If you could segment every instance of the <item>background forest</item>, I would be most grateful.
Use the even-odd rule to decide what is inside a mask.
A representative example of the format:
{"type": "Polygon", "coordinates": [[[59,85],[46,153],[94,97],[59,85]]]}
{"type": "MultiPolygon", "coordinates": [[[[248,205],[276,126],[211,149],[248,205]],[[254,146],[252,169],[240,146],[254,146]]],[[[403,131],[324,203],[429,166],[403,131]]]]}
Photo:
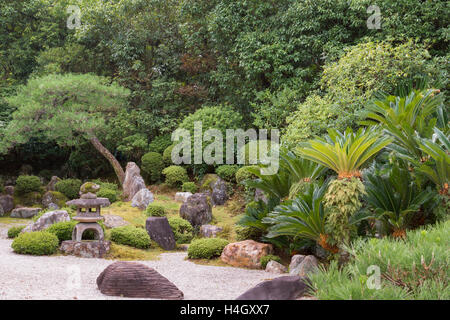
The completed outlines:
{"type": "MultiPolygon", "coordinates": [[[[68,78],[87,73],[106,77],[125,88],[123,107],[109,110],[96,134],[105,147],[123,164],[130,160],[140,164],[141,157],[149,151],[161,153],[171,144],[170,133],[179,126],[186,127],[197,118],[215,125],[227,118],[226,128],[280,128],[284,145],[291,146],[325,132],[330,125],[341,131],[348,126],[356,128],[369,98],[381,91],[393,94],[399,84],[426,80],[430,86],[445,91],[448,86],[449,3],[445,1],[382,0],[376,1],[382,16],[380,29],[369,29],[366,24],[371,15],[367,10],[373,0],[326,0],[320,1],[298,0],[194,0],[184,1],[162,0],[69,0],[39,0],[7,1],[0,1],[0,137],[5,138],[7,126],[20,101],[6,98],[17,94],[30,79],[38,79],[36,84],[49,82],[55,74],[67,74],[68,78]],[[73,29],[67,27],[69,5],[78,5],[81,10],[81,26],[73,29]]],[[[49,139],[48,135],[35,134],[25,144],[15,140],[12,148],[5,149],[0,159],[2,175],[36,174],[45,178],[50,176],[88,178],[115,176],[112,168],[87,140],[67,139],[49,139]]],[[[214,168],[190,168],[189,173],[202,174],[214,168]]],[[[55,124],[54,131],[64,130],[55,124]]]]}

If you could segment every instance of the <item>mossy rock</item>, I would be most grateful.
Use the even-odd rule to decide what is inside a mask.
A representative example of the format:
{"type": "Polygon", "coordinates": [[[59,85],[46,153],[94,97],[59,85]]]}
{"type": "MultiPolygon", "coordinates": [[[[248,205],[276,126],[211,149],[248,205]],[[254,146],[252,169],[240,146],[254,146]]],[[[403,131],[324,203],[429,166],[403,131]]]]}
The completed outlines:
{"type": "Polygon", "coordinates": [[[14,204],[15,206],[20,205],[28,207],[31,207],[36,206],[41,207],[42,199],[42,194],[39,192],[28,192],[30,193],[23,194],[19,194],[15,193],[13,199],[14,197],[14,204]]]}
{"type": "Polygon", "coordinates": [[[96,194],[100,189],[100,185],[97,184],[93,182],[87,182],[82,185],[81,185],[80,189],[80,193],[82,194],[91,193],[96,194]]]}
{"type": "Polygon", "coordinates": [[[211,191],[213,184],[220,178],[217,174],[213,174],[212,173],[208,174],[205,174],[200,183],[200,190],[203,191],[211,191]]]}

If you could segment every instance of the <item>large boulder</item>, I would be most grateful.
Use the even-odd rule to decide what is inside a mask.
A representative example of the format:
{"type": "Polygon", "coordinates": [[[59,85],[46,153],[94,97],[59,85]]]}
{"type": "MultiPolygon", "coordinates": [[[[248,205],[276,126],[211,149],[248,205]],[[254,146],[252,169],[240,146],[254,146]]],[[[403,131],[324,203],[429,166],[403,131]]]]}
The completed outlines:
{"type": "Polygon", "coordinates": [[[190,192],[177,192],[175,195],[175,201],[179,202],[183,202],[187,201],[187,199],[193,194],[190,192]]]}
{"type": "Polygon", "coordinates": [[[50,226],[55,223],[61,222],[70,221],[70,217],[67,212],[68,211],[62,210],[58,210],[56,211],[52,211],[44,213],[43,215],[36,220],[33,224],[29,225],[22,230],[22,232],[26,232],[41,231],[48,228],[50,226]]]}
{"type": "Polygon", "coordinates": [[[278,262],[272,260],[268,262],[265,269],[266,272],[278,274],[283,274],[287,272],[287,268],[278,262]]]}
{"type": "Polygon", "coordinates": [[[210,238],[212,237],[216,237],[219,232],[223,231],[223,228],[217,226],[211,225],[207,224],[209,225],[202,225],[200,229],[200,234],[204,237],[210,238]]]}
{"type": "Polygon", "coordinates": [[[146,188],[143,188],[136,193],[132,199],[131,206],[133,207],[137,207],[142,210],[146,209],[148,205],[154,201],[154,198],[153,193],[146,188]]]}
{"type": "Polygon", "coordinates": [[[56,183],[60,181],[61,180],[60,178],[56,176],[52,176],[50,182],[47,184],[46,189],[48,191],[56,191],[56,186],[55,188],[56,183]]]}
{"type": "Polygon", "coordinates": [[[31,218],[39,213],[42,210],[39,208],[28,208],[25,207],[21,208],[17,208],[12,211],[11,216],[13,218],[31,218]]]}
{"type": "Polygon", "coordinates": [[[292,275],[305,277],[308,273],[312,272],[314,272],[317,270],[318,266],[318,261],[315,256],[311,255],[308,255],[301,260],[301,262],[296,265],[291,261],[289,272],[292,275]],[[291,267],[292,264],[292,269],[291,267]]]}
{"type": "Polygon", "coordinates": [[[14,200],[12,196],[10,195],[1,195],[0,198],[0,204],[2,207],[4,212],[7,213],[14,209],[14,200]]]}
{"type": "Polygon", "coordinates": [[[172,229],[168,222],[167,217],[149,217],[146,221],[146,228],[147,232],[152,240],[158,243],[159,246],[166,250],[174,250],[176,247],[176,242],[174,234],[172,229]]]}
{"type": "Polygon", "coordinates": [[[103,224],[104,224],[106,228],[113,228],[129,225],[130,223],[126,221],[121,217],[116,215],[104,214],[103,215],[102,215],[104,218],[103,224]]]}
{"type": "Polygon", "coordinates": [[[140,168],[133,162],[129,162],[126,167],[125,178],[123,184],[123,192],[126,201],[131,201],[135,194],[142,189],[146,188],[144,180],[140,174],[140,168]]]}
{"type": "Polygon", "coordinates": [[[250,289],[235,299],[237,300],[295,300],[304,295],[308,288],[305,278],[297,276],[282,276],[271,280],[263,282],[250,289]]]}
{"type": "Polygon", "coordinates": [[[255,241],[251,240],[247,240],[243,241],[229,244],[225,247],[221,255],[221,260],[226,263],[236,267],[242,267],[258,269],[261,268],[260,258],[264,256],[273,253],[273,246],[270,244],[259,243],[255,241]]]}
{"type": "Polygon", "coordinates": [[[228,200],[227,187],[225,181],[220,178],[218,178],[212,185],[211,197],[213,206],[214,205],[223,205],[228,200]]]}
{"type": "Polygon", "coordinates": [[[111,296],[119,296],[137,298],[150,298],[170,300],[180,300],[184,298],[184,294],[171,282],[152,268],[150,268],[140,263],[119,261],[109,265],[98,277],[96,281],[99,289],[103,294],[111,296]]]}
{"type": "Polygon", "coordinates": [[[181,205],[179,213],[181,217],[189,221],[193,227],[202,226],[200,225],[206,224],[212,220],[212,209],[211,202],[209,198],[206,194],[200,193],[196,193],[189,197],[186,202],[181,205]]]}
{"type": "Polygon", "coordinates": [[[84,258],[103,258],[110,250],[111,241],[74,241],[70,240],[68,241],[63,241],[61,244],[60,249],[62,253],[68,255],[72,255],[84,258]]]}

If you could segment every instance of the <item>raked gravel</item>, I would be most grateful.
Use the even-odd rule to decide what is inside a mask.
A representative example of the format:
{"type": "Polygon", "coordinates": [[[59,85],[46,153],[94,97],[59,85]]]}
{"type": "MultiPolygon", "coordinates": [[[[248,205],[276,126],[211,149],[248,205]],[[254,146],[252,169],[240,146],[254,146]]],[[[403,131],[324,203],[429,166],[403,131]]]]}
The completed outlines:
{"type": "MultiPolygon", "coordinates": [[[[0,299],[101,299],[125,299],[120,297],[112,297],[104,295],[97,289],[96,278],[113,260],[79,258],[72,256],[35,256],[15,254],[11,248],[12,240],[6,239],[5,226],[0,226],[0,299]]],[[[230,267],[206,266],[195,264],[185,260],[186,253],[163,253],[157,261],[137,261],[153,268],[172,282],[183,292],[186,300],[234,299],[247,290],[261,282],[277,276],[261,270],[252,270],[230,267]]]]}

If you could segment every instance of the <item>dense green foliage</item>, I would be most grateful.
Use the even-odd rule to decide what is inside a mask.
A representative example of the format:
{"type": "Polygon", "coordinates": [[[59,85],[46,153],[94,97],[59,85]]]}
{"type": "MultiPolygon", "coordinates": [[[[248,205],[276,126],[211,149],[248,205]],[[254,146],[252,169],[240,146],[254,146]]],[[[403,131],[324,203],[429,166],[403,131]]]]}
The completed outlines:
{"type": "Polygon", "coordinates": [[[16,183],[15,190],[13,191],[19,195],[23,195],[32,192],[39,192],[40,190],[41,184],[41,180],[36,176],[32,176],[22,175],[17,178],[16,183]]]}
{"type": "Polygon", "coordinates": [[[162,172],[165,177],[165,180],[166,184],[172,187],[179,187],[184,183],[189,181],[189,179],[185,168],[178,166],[173,165],[164,169],[162,172]]]}
{"type": "Polygon", "coordinates": [[[58,181],[55,186],[56,190],[60,192],[70,199],[74,199],[79,197],[79,191],[82,184],[82,181],[78,179],[63,179],[65,180],[58,181]]]}
{"type": "Polygon", "coordinates": [[[160,180],[162,171],[164,169],[164,165],[163,156],[156,152],[149,152],[144,155],[141,159],[141,166],[143,173],[145,177],[148,182],[156,182],[160,180]]]}
{"type": "Polygon", "coordinates": [[[236,182],[236,174],[239,169],[239,166],[235,165],[222,165],[218,167],[217,167],[215,171],[217,175],[226,181],[231,182],[236,182]]]}
{"type": "Polygon", "coordinates": [[[10,228],[9,228],[7,233],[7,237],[10,238],[16,238],[21,232],[25,227],[26,226],[14,226],[10,228]]]}
{"type": "Polygon", "coordinates": [[[126,245],[137,248],[141,249],[145,249],[150,247],[150,238],[145,229],[139,228],[132,226],[125,226],[121,227],[118,227],[111,229],[111,241],[119,244],[126,245]]]}
{"type": "Polygon", "coordinates": [[[11,246],[14,252],[21,254],[40,255],[50,255],[56,253],[59,246],[59,242],[57,236],[51,233],[44,231],[38,231],[32,232],[23,233],[16,237],[12,243],[11,246]]]}
{"type": "Polygon", "coordinates": [[[78,222],[76,221],[66,221],[62,222],[58,222],[53,224],[46,229],[46,231],[53,234],[57,236],[59,243],[64,242],[62,241],[72,240],[72,236],[73,230],[75,226],[78,222]]]}
{"type": "Polygon", "coordinates": [[[166,216],[167,213],[164,207],[159,205],[153,204],[149,204],[146,209],[145,212],[146,215],[150,217],[152,216],[155,217],[161,217],[166,216]]]}
{"type": "Polygon", "coordinates": [[[197,185],[193,182],[184,182],[182,185],[182,191],[185,192],[190,192],[194,194],[195,193],[199,190],[198,189],[197,185]]]}
{"type": "Polygon", "coordinates": [[[185,244],[190,243],[193,238],[193,228],[191,224],[186,220],[182,218],[178,217],[171,217],[167,219],[174,233],[175,239],[177,244],[185,244]]]}
{"type": "Polygon", "coordinates": [[[188,248],[188,258],[193,259],[211,259],[220,256],[222,252],[225,247],[229,243],[227,240],[219,238],[203,238],[192,241],[188,248]]]}

